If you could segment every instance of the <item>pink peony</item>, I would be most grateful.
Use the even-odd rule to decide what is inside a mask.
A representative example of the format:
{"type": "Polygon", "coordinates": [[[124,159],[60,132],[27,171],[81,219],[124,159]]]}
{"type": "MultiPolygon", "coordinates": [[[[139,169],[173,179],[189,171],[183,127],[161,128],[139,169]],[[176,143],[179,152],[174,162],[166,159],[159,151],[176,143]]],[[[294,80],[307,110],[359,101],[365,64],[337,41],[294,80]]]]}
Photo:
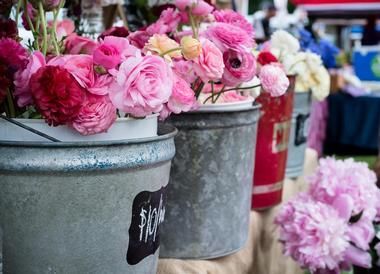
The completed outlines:
{"type": "Polygon", "coordinates": [[[109,129],[116,119],[116,109],[111,102],[107,96],[99,96],[95,95],[87,94],[87,98],[83,103],[82,107],[76,118],[72,121],[71,126],[81,134],[84,135],[91,135],[105,132],[109,129]]]}
{"type": "Polygon", "coordinates": [[[44,55],[38,51],[34,51],[29,57],[29,61],[25,69],[17,71],[15,75],[15,82],[14,80],[15,90],[14,94],[17,98],[17,103],[19,107],[23,107],[32,104],[32,96],[30,92],[29,86],[29,82],[31,77],[40,67],[45,66],[46,63],[44,55]]]}
{"type": "Polygon", "coordinates": [[[202,0],[198,0],[196,4],[193,8],[191,13],[197,16],[206,16],[210,14],[214,9],[214,7],[202,0]]]}
{"type": "Polygon", "coordinates": [[[236,12],[232,10],[217,10],[213,12],[216,22],[219,22],[228,23],[238,27],[246,31],[246,32],[250,37],[254,37],[254,30],[252,24],[243,16],[237,12],[236,12]]]}
{"type": "Polygon", "coordinates": [[[197,2],[197,0],[175,0],[175,4],[178,9],[184,11],[187,7],[191,7],[190,8],[196,4],[197,2]]]}
{"type": "Polygon", "coordinates": [[[101,75],[97,74],[95,74],[95,79],[94,84],[90,87],[88,89],[89,92],[96,95],[104,95],[108,94],[109,90],[109,86],[111,85],[114,80],[112,76],[108,74],[101,75]]]}
{"type": "Polygon", "coordinates": [[[246,96],[244,96],[240,94],[235,91],[227,91],[229,92],[222,93],[221,96],[221,101],[225,103],[227,103],[243,101],[247,100],[249,98],[246,96]]]}
{"type": "Polygon", "coordinates": [[[93,56],[95,64],[102,66],[107,69],[113,69],[122,62],[124,53],[130,46],[129,42],[126,38],[111,36],[106,36],[103,41],[101,41],[98,47],[94,51],[93,56]]]}
{"type": "Polygon", "coordinates": [[[193,63],[190,61],[182,60],[178,60],[180,61],[174,61],[173,63],[174,67],[173,68],[174,70],[177,74],[178,75],[188,83],[190,84],[194,82],[196,82],[195,81],[197,77],[194,71],[193,67],[193,63]]]}
{"type": "MultiPolygon", "coordinates": [[[[65,19],[60,21],[57,23],[56,33],[58,40],[60,40],[68,36],[73,33],[74,33],[75,29],[75,25],[73,21],[69,19],[65,19]]],[[[52,26],[52,22],[49,22],[49,26],[51,27],[52,26]]]]}
{"type": "Polygon", "coordinates": [[[96,42],[90,39],[85,37],[79,36],[77,34],[73,33],[68,36],[65,40],[65,53],[70,54],[92,54],[97,46],[96,42]]]}
{"type": "Polygon", "coordinates": [[[173,87],[172,94],[167,104],[168,109],[172,112],[178,114],[181,112],[186,112],[191,110],[198,105],[197,104],[197,103],[194,92],[190,87],[190,85],[184,80],[180,77],[173,73],[174,77],[174,83],[173,87]]]}
{"type": "Polygon", "coordinates": [[[252,80],[256,73],[256,61],[252,53],[248,52],[244,52],[232,50],[227,50],[223,55],[225,67],[222,79],[222,82],[228,86],[236,86],[245,82],[252,80]]]}
{"type": "Polygon", "coordinates": [[[285,204],[275,220],[275,222],[280,228],[280,241],[283,242],[285,255],[291,256],[303,268],[308,268],[314,273],[329,273],[319,270],[327,270],[331,271],[339,269],[339,265],[345,258],[345,253],[349,247],[349,239],[347,233],[348,227],[345,221],[339,217],[337,211],[325,204],[320,202],[315,201],[308,195],[302,192],[296,198],[285,204]]]}
{"type": "Polygon", "coordinates": [[[126,38],[129,40],[130,44],[134,46],[139,49],[143,49],[145,45],[148,41],[151,36],[148,32],[144,31],[135,31],[137,32],[130,33],[128,37],[126,38]]]}
{"type": "Polygon", "coordinates": [[[276,65],[272,64],[267,64],[269,65],[264,65],[260,70],[259,76],[263,90],[270,93],[272,97],[273,96],[280,96],[284,94],[288,88],[289,86],[289,80],[286,75],[282,68],[276,65]]]}
{"type": "Polygon", "coordinates": [[[168,8],[162,12],[159,18],[156,22],[152,24],[146,29],[147,33],[151,35],[156,34],[163,34],[173,32],[177,29],[177,27],[181,20],[181,16],[179,12],[174,10],[173,8],[168,8]]]}
{"type": "Polygon", "coordinates": [[[224,68],[223,57],[222,52],[216,47],[214,43],[206,39],[202,41],[202,48],[201,53],[198,58],[194,60],[194,64],[193,67],[196,74],[201,78],[203,82],[207,83],[209,80],[216,81],[221,80],[224,68]]]}
{"type": "Polygon", "coordinates": [[[143,57],[130,57],[120,65],[119,70],[114,73],[116,81],[110,87],[109,95],[114,105],[121,110],[136,117],[143,117],[162,110],[163,104],[167,102],[172,92],[173,82],[173,76],[172,71],[162,58],[152,55],[148,55],[143,57]]]}
{"type": "Polygon", "coordinates": [[[238,51],[251,51],[255,44],[253,39],[242,29],[238,27],[231,24],[225,23],[215,23],[208,28],[205,33],[207,38],[216,44],[216,45],[223,53],[229,49],[234,49],[238,51]]]}
{"type": "Polygon", "coordinates": [[[0,40],[0,63],[6,64],[14,72],[20,69],[24,69],[28,63],[28,51],[24,48],[21,45],[21,44],[10,38],[3,38],[1,39],[0,40]]]}

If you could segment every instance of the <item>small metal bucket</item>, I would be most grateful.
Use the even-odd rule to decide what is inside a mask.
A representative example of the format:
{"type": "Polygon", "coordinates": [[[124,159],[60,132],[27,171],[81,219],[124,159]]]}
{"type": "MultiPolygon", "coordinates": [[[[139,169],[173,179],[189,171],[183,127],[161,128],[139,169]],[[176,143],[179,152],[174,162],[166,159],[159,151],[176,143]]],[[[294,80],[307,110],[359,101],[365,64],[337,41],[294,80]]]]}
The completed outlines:
{"type": "Polygon", "coordinates": [[[289,142],[287,162],[286,171],[286,177],[291,178],[297,177],[301,175],[303,171],[305,156],[305,151],[307,146],[308,124],[310,114],[311,92],[296,92],[294,99],[294,108],[292,116],[292,120],[290,136],[289,142]]]}
{"type": "Polygon", "coordinates": [[[258,126],[258,130],[255,166],[253,180],[252,209],[259,210],[271,207],[281,203],[283,186],[287,159],[288,147],[292,114],[293,110],[294,97],[295,77],[289,75],[290,84],[286,93],[279,97],[272,97],[269,93],[264,92],[257,98],[257,102],[262,105],[262,114],[258,126]]]}
{"type": "Polygon", "coordinates": [[[81,143],[58,143],[0,142],[0,226],[3,232],[3,274],[31,274],[54,273],[86,274],[101,273],[124,274],[151,274],[156,272],[160,233],[160,224],[164,219],[167,183],[169,179],[171,160],[175,153],[174,140],[176,130],[169,126],[163,126],[158,137],[120,141],[81,143]]]}
{"type": "Polygon", "coordinates": [[[171,117],[168,122],[177,127],[179,132],[175,139],[176,149],[176,155],[173,161],[168,192],[168,201],[166,209],[166,220],[162,227],[160,256],[165,258],[202,259],[217,258],[234,252],[242,248],[245,244],[248,236],[254,157],[255,143],[260,106],[255,105],[248,110],[232,112],[209,113],[186,113],[171,117]]]}

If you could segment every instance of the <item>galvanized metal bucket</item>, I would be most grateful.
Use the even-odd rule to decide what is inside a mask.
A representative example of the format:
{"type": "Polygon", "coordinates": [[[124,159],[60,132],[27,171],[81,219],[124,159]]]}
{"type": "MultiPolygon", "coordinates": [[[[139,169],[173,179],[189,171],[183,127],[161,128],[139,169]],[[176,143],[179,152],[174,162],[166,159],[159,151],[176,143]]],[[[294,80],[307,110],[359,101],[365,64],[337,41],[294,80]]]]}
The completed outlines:
{"type": "Polygon", "coordinates": [[[176,131],[173,127],[165,126],[160,129],[160,135],[152,138],[119,141],[84,143],[48,143],[0,142],[0,226],[3,232],[3,274],[31,274],[54,273],[86,274],[101,273],[124,274],[151,274],[156,272],[160,235],[160,225],[164,219],[167,183],[169,179],[171,160],[175,153],[174,138],[176,131]]]}
{"type": "Polygon", "coordinates": [[[247,110],[225,113],[186,113],[171,117],[169,122],[178,128],[179,132],[175,139],[176,149],[176,155],[173,162],[168,190],[168,201],[166,209],[166,220],[162,227],[160,257],[170,258],[199,259],[206,259],[220,257],[234,252],[240,249],[245,245],[248,234],[252,184],[252,178],[254,163],[254,151],[256,142],[257,124],[259,117],[259,106],[255,105],[247,110]]]}
{"type": "Polygon", "coordinates": [[[310,114],[311,92],[296,92],[294,99],[294,111],[293,109],[291,128],[289,142],[287,163],[286,170],[286,177],[291,178],[297,177],[301,175],[303,171],[305,156],[305,151],[307,146],[308,124],[310,114]]]}

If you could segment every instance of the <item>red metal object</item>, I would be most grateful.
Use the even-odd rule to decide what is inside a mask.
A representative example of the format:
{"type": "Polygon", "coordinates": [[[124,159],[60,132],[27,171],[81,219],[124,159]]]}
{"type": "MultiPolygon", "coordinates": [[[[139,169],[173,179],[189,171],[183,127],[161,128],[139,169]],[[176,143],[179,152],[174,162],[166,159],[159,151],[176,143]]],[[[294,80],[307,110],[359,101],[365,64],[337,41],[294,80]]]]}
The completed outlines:
{"type": "Polygon", "coordinates": [[[289,76],[290,84],[287,92],[283,96],[277,97],[272,97],[266,92],[262,92],[256,101],[262,105],[262,115],[258,124],[258,131],[256,147],[256,156],[254,171],[252,202],[252,209],[263,209],[271,207],[281,203],[282,197],[283,182],[285,176],[291,120],[293,108],[295,79],[295,76],[289,76]]]}

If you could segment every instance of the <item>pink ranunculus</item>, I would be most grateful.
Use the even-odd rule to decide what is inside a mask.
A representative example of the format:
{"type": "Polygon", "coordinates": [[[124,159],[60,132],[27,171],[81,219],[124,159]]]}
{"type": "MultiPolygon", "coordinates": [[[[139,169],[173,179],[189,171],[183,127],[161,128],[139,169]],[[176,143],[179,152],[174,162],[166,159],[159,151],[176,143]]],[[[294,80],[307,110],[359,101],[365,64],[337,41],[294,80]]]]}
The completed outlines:
{"type": "Polygon", "coordinates": [[[193,67],[196,74],[201,78],[203,82],[207,83],[209,80],[216,81],[220,80],[222,78],[224,67],[223,59],[223,55],[221,51],[217,48],[215,44],[210,41],[206,39],[202,41],[202,49],[201,53],[198,58],[194,60],[194,64],[193,67]]]}
{"type": "Polygon", "coordinates": [[[197,103],[194,92],[190,87],[190,86],[185,80],[178,76],[174,72],[174,83],[172,93],[167,104],[168,109],[173,113],[178,114],[182,112],[186,112],[191,110],[198,106],[197,103]]]}
{"type": "Polygon", "coordinates": [[[143,49],[145,45],[148,41],[151,36],[148,32],[144,30],[145,31],[140,30],[142,31],[138,31],[130,33],[127,38],[129,40],[130,44],[134,46],[139,49],[143,49]]]}
{"type": "Polygon", "coordinates": [[[241,29],[245,30],[250,37],[254,37],[254,32],[253,25],[243,16],[237,12],[236,12],[232,10],[214,10],[213,14],[215,18],[216,22],[221,22],[228,23],[241,28],[241,29]]]}
{"type": "Polygon", "coordinates": [[[175,4],[178,9],[182,11],[184,11],[187,7],[191,7],[197,3],[197,0],[175,0],[175,4]]]}
{"type": "Polygon", "coordinates": [[[94,84],[90,87],[88,89],[89,92],[96,95],[104,95],[108,94],[109,90],[109,87],[114,80],[112,76],[108,74],[101,75],[97,74],[95,74],[95,79],[94,84]]]}
{"type": "Polygon", "coordinates": [[[130,46],[129,42],[126,38],[120,37],[110,36],[104,37],[104,39],[94,51],[93,56],[95,64],[102,66],[107,69],[113,69],[122,62],[124,55],[124,51],[128,50],[130,46]]]}
{"type": "Polygon", "coordinates": [[[143,117],[162,110],[163,104],[167,102],[172,92],[173,82],[173,73],[170,67],[165,62],[163,58],[152,55],[148,55],[143,57],[130,57],[121,64],[118,70],[114,74],[116,81],[110,86],[109,93],[110,99],[117,108],[136,117],[143,117]]]}
{"type": "Polygon", "coordinates": [[[218,48],[223,52],[227,51],[229,49],[234,49],[240,51],[251,51],[255,45],[254,40],[246,32],[246,31],[234,25],[227,23],[221,23],[219,22],[212,25],[207,29],[205,34],[208,39],[215,43],[218,48]]]}
{"type": "Polygon", "coordinates": [[[245,96],[240,94],[235,91],[227,91],[229,92],[222,93],[221,97],[221,101],[226,103],[235,102],[244,101],[248,99],[248,96],[245,96]]]}
{"type": "Polygon", "coordinates": [[[232,50],[228,50],[224,52],[223,56],[225,67],[222,79],[222,82],[228,86],[236,86],[243,83],[243,82],[247,82],[253,79],[256,74],[256,60],[251,52],[238,51],[232,50]]]}
{"type": "Polygon", "coordinates": [[[196,4],[192,10],[192,14],[193,14],[197,16],[206,16],[210,14],[214,9],[214,7],[202,0],[198,0],[196,4]]]}
{"type": "Polygon", "coordinates": [[[76,118],[72,121],[71,126],[81,134],[84,135],[90,135],[107,132],[107,131],[112,125],[116,119],[116,108],[109,99],[108,96],[100,96],[89,94],[87,94],[86,99],[83,103],[82,107],[76,118]]]}
{"type": "Polygon", "coordinates": [[[68,54],[93,54],[94,51],[97,46],[96,42],[90,39],[85,37],[79,36],[77,34],[73,33],[68,36],[65,40],[65,53],[68,54]]]}
{"type": "MultiPolygon", "coordinates": [[[[57,23],[56,33],[58,40],[60,40],[65,37],[69,36],[70,34],[74,33],[75,29],[75,25],[73,21],[69,19],[65,19],[60,21],[57,23]]],[[[49,22],[49,25],[52,26],[52,22],[49,22]]]]}
{"type": "Polygon", "coordinates": [[[60,66],[66,69],[75,79],[81,87],[87,89],[93,86],[95,81],[93,57],[89,55],[79,54],[77,55],[63,55],[55,57],[48,61],[48,65],[60,66]]]}
{"type": "Polygon", "coordinates": [[[172,32],[176,30],[178,25],[179,24],[181,20],[181,16],[179,12],[174,10],[173,8],[167,8],[166,10],[162,11],[162,12],[158,20],[147,28],[146,30],[150,35],[157,34],[163,34],[172,32]]]}
{"type": "Polygon", "coordinates": [[[288,88],[289,86],[289,80],[284,71],[281,67],[271,64],[267,64],[269,65],[264,65],[260,70],[259,77],[263,90],[270,93],[272,97],[273,96],[280,96],[284,94],[288,88]]]}
{"type": "Polygon", "coordinates": [[[14,94],[17,98],[17,103],[19,107],[24,107],[32,103],[32,96],[30,92],[29,86],[29,82],[31,77],[38,69],[46,64],[45,58],[43,54],[38,51],[33,51],[29,57],[29,61],[25,69],[17,71],[15,75],[14,86],[15,84],[15,90],[14,94]]]}
{"type": "Polygon", "coordinates": [[[194,71],[193,67],[193,63],[190,61],[183,60],[173,61],[173,68],[176,73],[188,83],[191,84],[195,81],[197,77],[194,71]]]}

